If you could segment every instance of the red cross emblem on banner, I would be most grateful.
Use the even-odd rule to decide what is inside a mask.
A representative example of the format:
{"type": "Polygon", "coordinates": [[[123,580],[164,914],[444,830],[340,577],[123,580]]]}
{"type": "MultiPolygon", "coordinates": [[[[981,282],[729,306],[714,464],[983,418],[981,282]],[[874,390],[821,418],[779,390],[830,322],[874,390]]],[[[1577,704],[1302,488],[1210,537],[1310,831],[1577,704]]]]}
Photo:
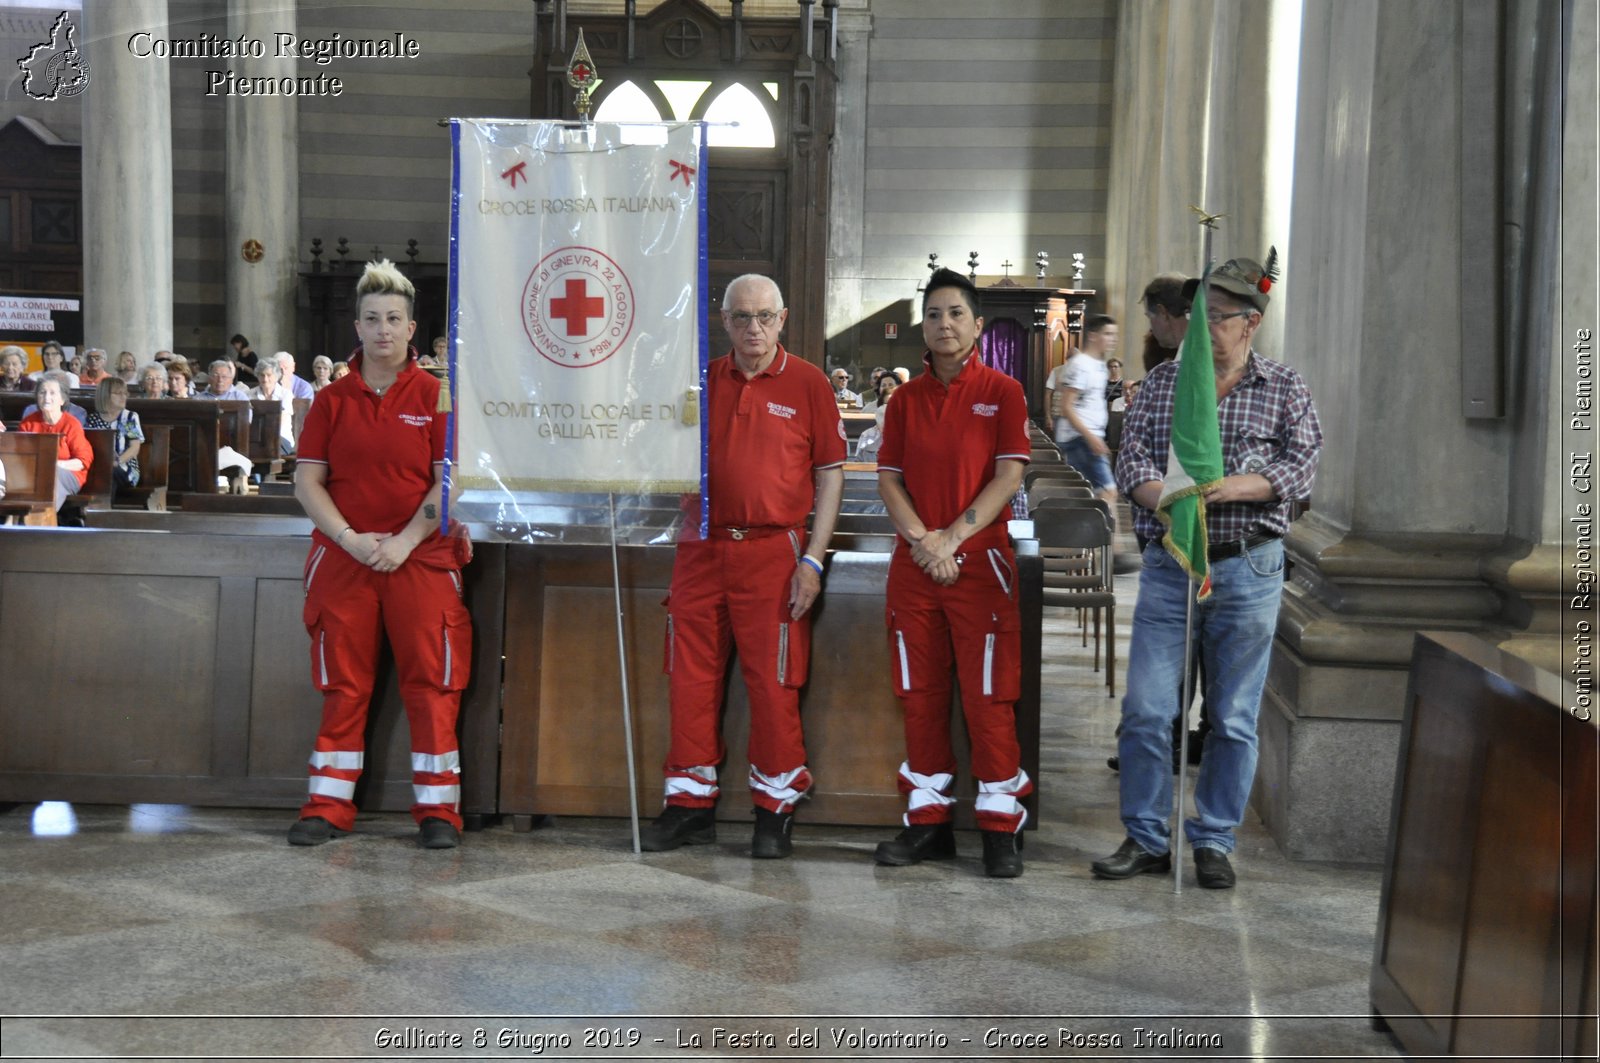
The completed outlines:
{"type": "Polygon", "coordinates": [[[671,170],[669,176],[669,182],[681,176],[686,186],[693,184],[689,178],[697,172],[696,168],[679,161],[670,160],[671,170]]]}
{"type": "Polygon", "coordinates": [[[589,331],[588,319],[604,317],[606,313],[604,297],[588,295],[588,280],[581,277],[565,279],[564,294],[551,299],[549,317],[554,320],[563,320],[568,338],[586,336],[589,331]]]}
{"type": "Polygon", "coordinates": [[[517,163],[500,174],[500,178],[508,180],[513,189],[517,186],[519,178],[526,181],[526,169],[527,163],[525,161],[517,163]]]}
{"type": "Polygon", "coordinates": [[[585,369],[606,361],[625,346],[633,330],[636,304],[631,281],[618,263],[598,248],[574,245],[557,248],[544,256],[529,274],[522,293],[522,324],[529,342],[542,358],[562,368],[585,369]]]}

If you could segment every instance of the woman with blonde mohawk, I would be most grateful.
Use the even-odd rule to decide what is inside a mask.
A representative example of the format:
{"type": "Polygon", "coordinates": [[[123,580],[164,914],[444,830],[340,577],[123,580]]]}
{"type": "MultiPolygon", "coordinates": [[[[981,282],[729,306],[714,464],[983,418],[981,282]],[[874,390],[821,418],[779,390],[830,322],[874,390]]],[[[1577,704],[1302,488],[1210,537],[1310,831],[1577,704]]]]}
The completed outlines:
{"type": "Polygon", "coordinates": [[[415,801],[412,810],[423,848],[450,848],[460,844],[460,767],[456,727],[460,695],[469,678],[471,620],[462,602],[459,569],[471,555],[466,537],[441,533],[440,514],[448,420],[440,410],[441,381],[414,366],[413,286],[389,260],[368,264],[357,286],[359,348],[349,358],[352,372],[322,389],[307,415],[297,460],[296,495],[315,525],[304,579],[313,682],[324,694],[323,718],[309,765],[309,798],[288,835],[290,845],[319,845],[354,828],[353,794],[364,760],[363,737],[382,636],[390,639],[410,730],[415,801]]]}

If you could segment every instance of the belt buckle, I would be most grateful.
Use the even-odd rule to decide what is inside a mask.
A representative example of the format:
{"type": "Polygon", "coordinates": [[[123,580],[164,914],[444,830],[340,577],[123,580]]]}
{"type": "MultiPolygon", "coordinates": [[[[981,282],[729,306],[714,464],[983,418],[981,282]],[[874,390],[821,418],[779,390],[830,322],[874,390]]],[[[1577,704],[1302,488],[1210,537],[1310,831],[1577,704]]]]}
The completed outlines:
{"type": "Polygon", "coordinates": [[[749,529],[745,528],[739,528],[731,527],[727,529],[731,538],[735,541],[742,541],[745,537],[749,529]]]}

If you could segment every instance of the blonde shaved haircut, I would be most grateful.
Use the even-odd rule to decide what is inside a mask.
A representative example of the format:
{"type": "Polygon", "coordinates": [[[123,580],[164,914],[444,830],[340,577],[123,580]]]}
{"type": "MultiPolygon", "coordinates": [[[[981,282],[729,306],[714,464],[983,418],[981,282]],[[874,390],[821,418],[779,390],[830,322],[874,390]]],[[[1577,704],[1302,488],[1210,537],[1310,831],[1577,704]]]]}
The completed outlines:
{"type": "Polygon", "coordinates": [[[411,281],[403,275],[391,260],[384,259],[368,263],[356,287],[358,313],[363,299],[370,295],[400,295],[406,300],[408,319],[414,315],[415,288],[411,281]]]}

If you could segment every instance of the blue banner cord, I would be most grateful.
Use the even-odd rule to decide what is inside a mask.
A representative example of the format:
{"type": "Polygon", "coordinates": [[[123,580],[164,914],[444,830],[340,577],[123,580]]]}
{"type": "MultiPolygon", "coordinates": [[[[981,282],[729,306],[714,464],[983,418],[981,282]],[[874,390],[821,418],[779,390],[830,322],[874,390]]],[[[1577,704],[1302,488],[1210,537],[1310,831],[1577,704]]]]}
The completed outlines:
{"type": "Polygon", "coordinates": [[[447,321],[447,374],[442,386],[449,390],[450,407],[446,414],[446,436],[442,488],[440,533],[449,535],[450,507],[456,440],[457,372],[457,346],[459,305],[458,278],[459,273],[460,143],[461,121],[451,119],[451,206],[449,236],[448,298],[447,321]]]}
{"type": "Polygon", "coordinates": [[[699,385],[701,472],[700,479],[701,512],[700,517],[700,538],[709,539],[709,396],[707,382],[709,359],[709,294],[708,201],[706,186],[709,170],[707,123],[700,122],[697,129],[698,151],[697,185],[699,224],[699,319],[700,335],[698,377],[699,385]]]}

